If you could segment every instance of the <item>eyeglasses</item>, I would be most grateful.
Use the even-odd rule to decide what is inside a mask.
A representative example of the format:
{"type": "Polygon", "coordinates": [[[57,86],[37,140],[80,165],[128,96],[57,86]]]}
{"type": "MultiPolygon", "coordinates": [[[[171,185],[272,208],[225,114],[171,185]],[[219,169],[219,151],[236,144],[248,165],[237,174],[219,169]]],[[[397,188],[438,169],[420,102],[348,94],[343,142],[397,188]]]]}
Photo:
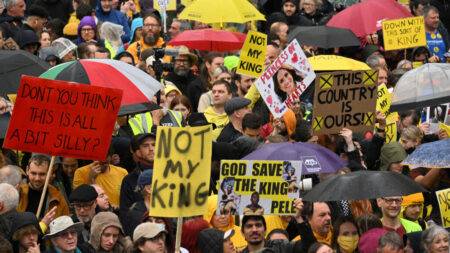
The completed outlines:
{"type": "Polygon", "coordinates": [[[395,203],[397,204],[401,204],[403,199],[401,198],[382,198],[387,204],[391,205],[395,203]]]}
{"type": "Polygon", "coordinates": [[[82,32],[86,33],[94,31],[94,29],[92,28],[82,28],[81,31],[82,32]]]}
{"type": "Polygon", "coordinates": [[[188,64],[189,62],[189,60],[187,59],[175,59],[175,63],[177,63],[182,64],[180,63],[184,64],[188,64]]]}
{"type": "Polygon", "coordinates": [[[94,203],[94,201],[90,201],[92,202],[82,203],[75,203],[71,204],[71,207],[77,210],[81,210],[82,209],[86,210],[91,208],[94,203]]]}
{"type": "Polygon", "coordinates": [[[158,24],[145,24],[144,23],[143,28],[148,29],[153,29],[158,28],[161,26],[158,24]]]}
{"type": "Polygon", "coordinates": [[[60,233],[57,235],[59,236],[66,239],[71,235],[73,237],[77,236],[77,231],[72,229],[68,230],[67,230],[60,233]]]}

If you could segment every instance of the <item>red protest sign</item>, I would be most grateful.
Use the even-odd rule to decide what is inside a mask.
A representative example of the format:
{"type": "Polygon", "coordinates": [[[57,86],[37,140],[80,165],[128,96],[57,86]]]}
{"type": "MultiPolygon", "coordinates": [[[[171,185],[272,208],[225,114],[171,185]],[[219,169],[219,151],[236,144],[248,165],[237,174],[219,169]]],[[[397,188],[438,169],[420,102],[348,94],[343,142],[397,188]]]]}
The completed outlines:
{"type": "Polygon", "coordinates": [[[22,77],[12,116],[4,142],[3,147],[31,152],[43,153],[56,156],[64,156],[84,159],[99,160],[104,160],[108,150],[115,122],[120,106],[122,95],[122,90],[86,85],[80,85],[62,81],[50,80],[27,76],[22,77]]]}

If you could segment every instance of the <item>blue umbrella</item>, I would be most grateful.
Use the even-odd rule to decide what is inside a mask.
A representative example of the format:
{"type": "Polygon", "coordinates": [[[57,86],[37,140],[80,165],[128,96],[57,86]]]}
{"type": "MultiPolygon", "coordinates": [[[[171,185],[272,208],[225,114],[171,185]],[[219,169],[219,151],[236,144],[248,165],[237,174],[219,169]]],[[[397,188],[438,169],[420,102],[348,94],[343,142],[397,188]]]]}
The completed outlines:
{"type": "Polygon", "coordinates": [[[267,144],[241,159],[244,160],[302,160],[302,174],[327,173],[334,173],[345,166],[344,161],[337,155],[328,149],[316,144],[296,142],[286,142],[280,143],[267,144]]]}
{"type": "Polygon", "coordinates": [[[446,138],[446,139],[438,141],[428,143],[420,145],[419,147],[402,162],[404,165],[408,165],[412,169],[420,167],[431,168],[450,168],[450,138],[446,138]]]}

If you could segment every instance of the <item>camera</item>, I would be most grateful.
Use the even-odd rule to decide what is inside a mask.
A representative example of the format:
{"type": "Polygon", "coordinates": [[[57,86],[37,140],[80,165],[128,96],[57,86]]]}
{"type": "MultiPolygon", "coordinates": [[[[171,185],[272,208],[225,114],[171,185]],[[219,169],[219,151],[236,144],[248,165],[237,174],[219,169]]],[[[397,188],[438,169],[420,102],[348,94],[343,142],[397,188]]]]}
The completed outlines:
{"type": "Polygon", "coordinates": [[[166,55],[170,55],[169,56],[175,57],[178,55],[175,50],[170,50],[162,48],[154,48],[154,58],[155,60],[153,64],[153,69],[159,80],[163,72],[165,71],[169,72],[173,70],[174,66],[173,63],[164,63],[160,60],[166,55]]]}

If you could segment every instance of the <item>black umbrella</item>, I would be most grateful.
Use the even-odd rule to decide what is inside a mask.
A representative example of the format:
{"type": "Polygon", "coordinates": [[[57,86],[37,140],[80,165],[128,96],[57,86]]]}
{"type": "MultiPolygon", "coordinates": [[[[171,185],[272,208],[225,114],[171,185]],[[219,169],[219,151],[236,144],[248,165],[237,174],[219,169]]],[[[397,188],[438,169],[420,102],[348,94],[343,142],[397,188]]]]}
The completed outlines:
{"type": "Polygon", "coordinates": [[[25,75],[38,76],[50,68],[50,65],[46,62],[40,59],[36,56],[22,50],[0,50],[0,78],[1,82],[0,87],[0,96],[6,97],[7,94],[16,94],[20,84],[21,75],[25,75]]]}
{"type": "Polygon", "coordinates": [[[348,29],[337,28],[333,27],[323,26],[299,26],[294,29],[289,33],[288,40],[291,41],[296,38],[302,45],[316,46],[320,48],[332,48],[352,46],[360,46],[360,41],[352,31],[348,29]]]}
{"type": "Polygon", "coordinates": [[[373,199],[383,197],[402,196],[420,192],[425,192],[426,190],[421,186],[410,178],[402,174],[388,171],[359,171],[346,174],[333,176],[332,178],[318,184],[309,192],[303,197],[303,200],[310,201],[328,201],[351,200],[373,199]]]}

